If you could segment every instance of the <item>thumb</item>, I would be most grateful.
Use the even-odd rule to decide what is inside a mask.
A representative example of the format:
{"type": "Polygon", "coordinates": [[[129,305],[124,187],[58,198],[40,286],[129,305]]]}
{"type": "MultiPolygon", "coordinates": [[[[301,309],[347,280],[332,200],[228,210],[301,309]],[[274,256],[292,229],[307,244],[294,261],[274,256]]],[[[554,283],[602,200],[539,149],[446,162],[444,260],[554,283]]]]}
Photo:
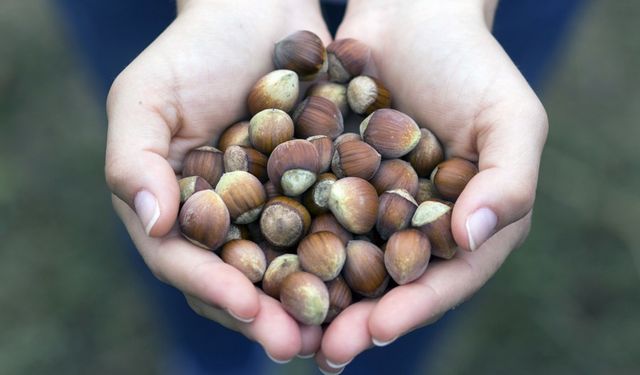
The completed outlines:
{"type": "Polygon", "coordinates": [[[112,86],[107,103],[108,129],[105,168],[106,181],[111,191],[130,206],[137,214],[146,233],[156,237],[165,235],[175,223],[179,205],[179,189],[174,170],[168,161],[169,149],[173,128],[177,126],[177,119],[171,103],[162,103],[157,90],[152,90],[127,79],[124,73],[120,75],[112,86]]]}
{"type": "Polygon", "coordinates": [[[547,135],[548,121],[544,109],[538,100],[534,97],[533,104],[525,108],[522,104],[505,106],[497,106],[478,117],[476,122],[477,146],[479,158],[479,173],[472,178],[456,202],[452,218],[452,229],[454,237],[459,246],[472,251],[478,248],[491,236],[504,227],[520,219],[532,210],[535,196],[541,152],[547,135]]]}

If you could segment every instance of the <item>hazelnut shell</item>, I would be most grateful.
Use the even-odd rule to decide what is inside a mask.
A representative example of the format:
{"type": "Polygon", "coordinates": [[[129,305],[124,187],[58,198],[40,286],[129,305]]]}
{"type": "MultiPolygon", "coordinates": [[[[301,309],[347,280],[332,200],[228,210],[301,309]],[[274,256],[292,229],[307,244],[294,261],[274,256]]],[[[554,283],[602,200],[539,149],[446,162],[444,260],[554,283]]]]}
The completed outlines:
{"type": "Polygon", "coordinates": [[[280,298],[283,308],[300,323],[308,325],[320,325],[325,320],[329,307],[329,295],[327,287],[321,279],[311,273],[303,272],[294,272],[286,277],[282,282],[280,288],[280,298]]]}
{"type": "Polygon", "coordinates": [[[223,158],[223,153],[216,148],[209,146],[202,146],[188,152],[185,157],[183,162],[182,177],[199,176],[205,179],[211,186],[215,186],[220,178],[224,171],[223,158]]]}
{"type": "Polygon", "coordinates": [[[468,183],[478,172],[477,166],[473,163],[464,159],[454,157],[443,162],[437,165],[433,171],[431,176],[431,180],[434,184],[438,192],[444,199],[454,201],[458,198],[468,183]]]}
{"type": "Polygon", "coordinates": [[[295,133],[298,138],[306,138],[317,135],[325,135],[333,139],[342,134],[344,127],[342,114],[337,106],[330,100],[320,96],[310,96],[301,102],[296,108],[292,116],[295,126],[295,133]]]}
{"type": "Polygon", "coordinates": [[[298,245],[297,252],[301,266],[304,270],[317,276],[324,281],[328,281],[334,279],[340,274],[346,259],[346,251],[341,239],[336,235],[328,231],[323,231],[310,234],[303,239],[298,245]]]}
{"type": "Polygon", "coordinates": [[[386,244],[384,255],[385,266],[389,274],[398,285],[404,285],[418,279],[426,270],[430,257],[430,242],[425,234],[415,229],[408,229],[394,233],[386,244]]]}
{"type": "Polygon", "coordinates": [[[448,259],[452,258],[457,250],[457,246],[454,240],[451,230],[451,216],[453,204],[449,202],[434,199],[430,199],[421,203],[416,210],[411,222],[412,226],[426,234],[431,244],[431,254],[440,258],[448,259]]]}
{"type": "Polygon", "coordinates": [[[400,159],[390,159],[382,161],[375,175],[370,180],[371,184],[375,187],[378,194],[382,194],[385,191],[397,189],[406,189],[412,197],[417,194],[419,186],[419,179],[416,173],[409,163],[400,159]]]}
{"type": "Polygon", "coordinates": [[[275,70],[267,74],[258,80],[252,88],[248,96],[248,107],[251,114],[254,115],[263,110],[271,108],[280,109],[286,112],[291,111],[294,107],[298,97],[299,89],[299,80],[297,75],[294,71],[283,69],[275,70]]]}
{"type": "Polygon", "coordinates": [[[202,190],[195,193],[185,202],[180,210],[178,219],[180,230],[183,236],[195,244],[210,250],[215,250],[224,243],[230,224],[230,219],[228,210],[220,196],[212,190],[202,190]]]}
{"type": "Polygon", "coordinates": [[[389,277],[384,264],[384,255],[381,249],[369,242],[360,240],[353,240],[348,243],[346,248],[347,258],[343,270],[342,275],[347,283],[353,291],[365,297],[374,298],[383,294],[388,284],[389,277]]]}
{"type": "Polygon", "coordinates": [[[331,211],[341,225],[351,232],[357,234],[363,234],[369,232],[375,225],[378,208],[378,197],[374,187],[365,180],[357,177],[348,177],[338,180],[332,185],[329,198],[329,207],[331,211]]]}
{"type": "Polygon", "coordinates": [[[320,73],[326,71],[328,66],[327,59],[327,54],[322,40],[315,33],[305,30],[300,30],[289,35],[275,44],[273,60],[276,69],[288,69],[297,73],[301,80],[312,80],[320,73]]]}
{"type": "Polygon", "coordinates": [[[266,269],[266,261],[265,256],[261,248],[253,242],[248,240],[239,239],[227,242],[221,249],[220,256],[223,261],[237,269],[241,272],[253,283],[257,283],[262,279],[266,269]]]}
{"type": "Polygon", "coordinates": [[[371,145],[359,140],[353,140],[349,141],[344,141],[337,145],[335,149],[331,164],[331,169],[338,178],[349,177],[359,177],[366,180],[370,179],[376,174],[381,162],[381,156],[371,145]]]}

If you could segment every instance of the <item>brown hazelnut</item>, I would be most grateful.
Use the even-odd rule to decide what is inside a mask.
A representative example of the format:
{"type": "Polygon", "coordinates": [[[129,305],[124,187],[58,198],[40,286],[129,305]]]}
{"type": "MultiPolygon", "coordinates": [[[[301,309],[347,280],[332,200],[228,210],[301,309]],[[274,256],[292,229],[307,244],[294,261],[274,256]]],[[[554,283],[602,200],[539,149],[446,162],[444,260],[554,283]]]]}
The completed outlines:
{"type": "Polygon", "coordinates": [[[329,195],[332,184],[337,180],[336,176],[330,173],[325,173],[320,175],[314,185],[304,193],[303,200],[304,205],[312,215],[318,215],[329,211],[328,204],[329,195]]]}
{"type": "Polygon", "coordinates": [[[338,180],[332,185],[329,198],[329,206],[330,210],[343,227],[351,232],[357,234],[363,234],[369,232],[375,225],[378,207],[378,197],[374,187],[365,180],[357,177],[348,177],[338,180]]]}
{"type": "Polygon", "coordinates": [[[440,258],[449,259],[453,257],[457,249],[451,230],[451,216],[453,205],[449,202],[432,199],[425,201],[419,205],[412,219],[412,226],[426,234],[431,244],[431,254],[440,258]]]}
{"type": "Polygon", "coordinates": [[[355,140],[362,141],[362,139],[359,134],[348,132],[350,133],[344,133],[337,137],[334,141],[334,147],[336,147],[340,144],[348,141],[355,140]]]}
{"type": "Polygon", "coordinates": [[[419,141],[421,136],[420,129],[415,121],[407,115],[399,111],[389,108],[385,108],[376,111],[363,120],[360,126],[360,134],[365,142],[370,144],[385,158],[398,158],[405,155],[415,148],[419,141]]]}
{"type": "Polygon", "coordinates": [[[328,231],[333,233],[337,235],[345,245],[351,240],[353,239],[353,235],[343,227],[331,213],[326,213],[318,216],[314,218],[309,229],[309,233],[313,233],[323,231],[328,231]]]}
{"type": "Polygon", "coordinates": [[[310,96],[302,101],[296,108],[292,115],[295,126],[295,133],[298,138],[306,138],[316,135],[326,135],[333,139],[342,134],[344,127],[342,115],[337,106],[331,100],[318,96],[310,96]]]}
{"type": "Polygon", "coordinates": [[[183,236],[195,244],[210,250],[215,250],[222,245],[226,237],[230,223],[229,213],[222,199],[212,190],[202,190],[195,193],[185,202],[180,210],[178,219],[180,230],[183,236]]]}
{"type": "Polygon", "coordinates": [[[389,92],[379,80],[368,76],[358,76],[350,81],[347,90],[347,97],[349,105],[352,111],[358,114],[368,115],[381,108],[389,108],[391,104],[391,96],[389,92]]]}
{"type": "Polygon", "coordinates": [[[308,325],[320,325],[325,319],[328,312],[329,304],[329,300],[328,289],[322,280],[313,274],[305,272],[294,272],[286,277],[282,282],[280,288],[280,300],[284,309],[300,323],[308,325]]]}
{"type": "Polygon", "coordinates": [[[298,202],[290,198],[281,196],[269,200],[264,207],[260,220],[260,229],[262,234],[267,241],[274,246],[280,248],[286,248],[294,246],[301,240],[308,230],[311,222],[310,215],[304,206],[298,202]]]}
{"type": "Polygon", "coordinates": [[[298,255],[294,254],[281,254],[272,260],[267,267],[262,283],[262,290],[268,295],[279,300],[280,296],[280,287],[283,280],[292,273],[302,271],[300,264],[298,255]]]}
{"type": "Polygon", "coordinates": [[[349,81],[352,77],[360,75],[363,71],[370,58],[370,48],[363,43],[353,38],[336,39],[327,46],[327,55],[329,63],[328,71],[331,81],[344,83],[349,81]]]}
{"type": "Polygon", "coordinates": [[[267,170],[269,178],[279,190],[288,196],[297,196],[301,194],[315,183],[319,166],[318,154],[314,145],[305,140],[296,139],[285,142],[276,147],[269,158],[267,166],[267,170]]]}
{"type": "Polygon", "coordinates": [[[331,169],[338,178],[349,177],[359,177],[368,180],[374,176],[380,165],[381,159],[381,155],[370,145],[360,140],[353,140],[351,141],[344,141],[336,146],[332,160],[331,169]]]}
{"type": "Polygon", "coordinates": [[[383,294],[388,284],[389,278],[384,263],[384,255],[381,249],[369,242],[358,240],[352,240],[346,246],[347,257],[342,274],[345,280],[352,290],[360,294],[365,297],[374,298],[383,294]]]}
{"type": "Polygon", "coordinates": [[[397,189],[404,189],[408,191],[410,195],[414,196],[417,194],[419,185],[418,177],[416,173],[409,163],[399,159],[391,159],[382,161],[375,175],[371,178],[370,182],[376,189],[379,195],[380,194],[385,191],[397,189]]]}
{"type": "Polygon", "coordinates": [[[227,242],[222,248],[220,256],[223,261],[237,269],[241,272],[253,283],[257,283],[262,279],[266,269],[266,260],[263,251],[258,245],[253,242],[248,240],[239,239],[227,242]]]}
{"type": "Polygon", "coordinates": [[[207,189],[212,189],[211,185],[203,178],[199,176],[190,176],[188,177],[181,178],[178,182],[180,190],[180,203],[182,204],[192,195],[196,192],[207,189]]]}
{"type": "Polygon", "coordinates": [[[275,44],[273,60],[276,69],[288,69],[296,72],[302,81],[313,80],[319,73],[327,71],[327,54],[322,40],[315,34],[306,30],[301,30],[289,35],[275,44]]]}
{"type": "Polygon", "coordinates": [[[294,107],[298,97],[299,89],[299,80],[297,74],[290,70],[283,69],[273,71],[260,78],[252,88],[248,96],[248,107],[251,114],[254,115],[263,110],[271,108],[280,109],[286,112],[291,111],[294,107]]]}
{"type": "Polygon", "coordinates": [[[406,159],[412,166],[419,177],[428,177],[437,164],[438,164],[444,160],[444,151],[438,140],[432,132],[424,128],[420,128],[421,135],[420,140],[414,149],[406,155],[406,159]]]}
{"type": "Polygon", "coordinates": [[[248,172],[240,171],[231,171],[223,174],[215,189],[216,193],[221,197],[228,209],[232,221],[237,224],[247,224],[258,219],[266,200],[266,193],[261,182],[254,176],[248,172]]]}
{"type": "Polygon", "coordinates": [[[455,201],[460,195],[471,178],[478,173],[478,169],[474,163],[461,158],[454,157],[438,164],[431,174],[431,180],[442,197],[448,200],[455,201]]]}
{"type": "Polygon", "coordinates": [[[267,168],[266,168],[268,159],[267,156],[250,147],[244,146],[232,145],[227,148],[223,157],[225,172],[240,171],[245,171],[252,174],[261,181],[267,181],[267,168]]]}
{"type": "Polygon", "coordinates": [[[293,139],[294,133],[294,126],[293,121],[287,113],[279,109],[266,109],[259,112],[252,117],[249,124],[249,140],[255,149],[267,155],[271,153],[276,146],[286,141],[293,139]]]}
{"type": "Polygon", "coordinates": [[[310,87],[307,91],[306,96],[321,96],[333,102],[339,109],[344,118],[349,112],[349,107],[347,99],[347,89],[346,85],[332,82],[318,82],[310,87]]]}
{"type": "Polygon", "coordinates": [[[329,323],[340,313],[352,303],[352,294],[350,289],[343,277],[339,276],[334,279],[326,283],[328,289],[330,305],[328,313],[324,323],[329,323]]]}
{"type": "Polygon", "coordinates": [[[419,231],[414,229],[409,229],[397,232],[392,235],[386,245],[384,256],[385,266],[389,274],[398,285],[403,285],[411,282],[419,278],[426,270],[430,257],[430,243],[426,235],[419,231]]]}
{"type": "Polygon", "coordinates": [[[223,158],[223,153],[219,150],[210,146],[202,146],[188,152],[184,159],[182,173],[182,177],[199,176],[205,179],[211,186],[215,186],[220,178],[224,171],[223,158]]]}
{"type": "Polygon", "coordinates": [[[378,233],[383,240],[387,240],[393,233],[404,229],[410,226],[412,218],[418,206],[418,205],[411,195],[404,189],[385,191],[379,198],[379,206],[376,227],[378,233]]]}
{"type": "Polygon", "coordinates": [[[230,224],[227,234],[225,238],[224,243],[234,240],[241,239],[250,240],[250,235],[246,225],[230,224]]]}
{"type": "Polygon", "coordinates": [[[219,139],[217,148],[223,152],[225,152],[228,147],[232,145],[243,146],[250,146],[248,129],[249,129],[249,121],[242,121],[234,124],[228,127],[222,134],[219,139]]]}
{"type": "Polygon", "coordinates": [[[433,198],[440,199],[441,197],[437,191],[430,179],[424,178],[419,178],[418,187],[418,191],[415,197],[418,204],[420,204],[425,201],[433,198]]]}
{"type": "Polygon", "coordinates": [[[319,277],[324,281],[328,281],[334,279],[340,274],[346,259],[346,252],[345,247],[340,238],[331,232],[327,231],[323,231],[310,234],[303,239],[298,245],[297,252],[301,266],[304,270],[313,274],[319,277]]]}
{"type": "Polygon", "coordinates": [[[330,168],[333,155],[334,151],[334,147],[332,139],[327,136],[323,135],[318,135],[307,138],[307,141],[311,142],[315,147],[319,157],[319,163],[320,167],[318,173],[322,173],[327,172],[330,168]]]}

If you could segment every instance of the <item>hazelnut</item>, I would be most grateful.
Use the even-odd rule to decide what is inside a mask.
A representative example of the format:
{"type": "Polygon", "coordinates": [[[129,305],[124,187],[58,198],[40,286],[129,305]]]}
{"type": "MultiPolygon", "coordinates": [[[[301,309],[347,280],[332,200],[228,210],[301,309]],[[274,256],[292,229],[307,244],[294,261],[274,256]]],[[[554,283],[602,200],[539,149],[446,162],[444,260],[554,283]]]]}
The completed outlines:
{"type": "Polygon", "coordinates": [[[419,204],[429,199],[435,198],[439,199],[441,197],[435,188],[431,180],[424,178],[419,178],[418,187],[418,191],[416,195],[415,194],[416,202],[419,204]]]}
{"type": "Polygon", "coordinates": [[[231,171],[223,174],[215,189],[216,193],[221,197],[228,209],[230,216],[234,223],[239,224],[247,224],[257,220],[266,201],[266,193],[261,182],[254,176],[248,172],[240,171],[231,171]]]}
{"type": "Polygon", "coordinates": [[[280,300],[284,309],[300,323],[308,325],[320,325],[325,319],[328,312],[329,304],[329,300],[328,289],[322,280],[313,274],[305,272],[294,272],[286,277],[282,282],[280,288],[280,300]]]}
{"type": "Polygon", "coordinates": [[[315,184],[309,189],[305,193],[303,197],[303,203],[312,215],[318,215],[329,211],[328,204],[329,195],[332,184],[337,180],[336,176],[330,173],[324,173],[319,176],[315,184]]]}
{"type": "Polygon", "coordinates": [[[358,76],[350,81],[347,90],[347,97],[349,105],[352,111],[358,114],[368,115],[377,110],[383,108],[389,108],[391,104],[391,96],[389,92],[380,81],[372,77],[366,76],[358,76]]]}
{"type": "Polygon", "coordinates": [[[246,226],[234,224],[230,224],[227,234],[225,238],[224,243],[226,243],[233,240],[242,239],[246,240],[250,239],[250,235],[248,230],[246,226]]]}
{"type": "Polygon", "coordinates": [[[374,226],[377,218],[378,202],[378,197],[374,187],[365,180],[357,177],[347,177],[336,181],[332,186],[329,198],[329,206],[330,210],[343,227],[351,232],[357,234],[363,234],[369,232],[374,226]]]}
{"type": "Polygon", "coordinates": [[[460,195],[471,178],[478,173],[478,169],[474,163],[461,158],[454,157],[443,162],[437,165],[433,171],[430,178],[439,193],[444,198],[448,200],[455,201],[460,195]]]}
{"type": "Polygon", "coordinates": [[[352,240],[346,246],[347,257],[342,274],[345,280],[352,290],[360,294],[365,297],[374,298],[382,295],[388,285],[389,277],[385,268],[384,261],[384,255],[381,249],[369,242],[360,240],[352,240]]]}
{"type": "Polygon", "coordinates": [[[452,203],[433,199],[429,199],[420,204],[415,212],[411,222],[412,226],[426,234],[431,244],[431,254],[440,258],[449,259],[453,257],[457,249],[451,230],[451,214],[453,206],[452,203]]]}
{"type": "Polygon", "coordinates": [[[334,279],[326,283],[329,294],[329,310],[324,322],[325,323],[329,323],[340,313],[352,303],[352,294],[350,288],[341,276],[339,276],[334,279]]]}
{"type": "Polygon", "coordinates": [[[222,248],[220,256],[223,261],[237,269],[241,272],[253,283],[257,283],[262,279],[266,269],[266,261],[265,256],[261,248],[255,243],[248,240],[239,239],[227,242],[222,248]]]}
{"type": "Polygon", "coordinates": [[[326,213],[318,216],[314,218],[309,229],[309,233],[313,233],[323,231],[328,231],[333,233],[337,235],[345,245],[351,240],[353,239],[353,235],[343,227],[340,224],[334,216],[330,213],[326,213]]]}
{"type": "Polygon", "coordinates": [[[311,187],[316,180],[319,167],[318,154],[314,145],[308,141],[296,139],[285,142],[276,147],[269,158],[267,166],[267,170],[269,178],[278,189],[288,196],[298,196],[311,187]]]}
{"type": "Polygon", "coordinates": [[[317,276],[324,281],[328,281],[334,279],[340,274],[346,259],[346,252],[345,247],[340,238],[331,232],[327,231],[322,231],[310,234],[301,241],[298,246],[297,251],[301,266],[304,270],[317,276]]]}
{"type": "Polygon", "coordinates": [[[397,189],[404,189],[408,191],[410,195],[414,196],[417,194],[419,186],[419,179],[416,173],[409,163],[399,159],[391,159],[382,161],[375,175],[371,178],[370,182],[376,189],[379,195],[380,194],[385,191],[397,189]]]}
{"type": "Polygon", "coordinates": [[[288,69],[296,72],[302,81],[313,80],[319,73],[327,71],[327,54],[322,40],[315,34],[306,30],[300,30],[286,37],[275,44],[273,60],[276,69],[288,69]]]}
{"type": "Polygon", "coordinates": [[[304,206],[298,202],[290,198],[282,196],[269,200],[264,207],[260,220],[260,229],[262,234],[267,241],[274,246],[280,248],[286,248],[295,246],[308,230],[312,219],[304,206]]]}
{"type": "Polygon", "coordinates": [[[316,135],[326,135],[333,139],[340,135],[344,129],[342,114],[336,105],[328,99],[318,96],[310,96],[302,101],[296,108],[292,115],[295,126],[296,137],[305,138],[316,135]]]}
{"type": "Polygon", "coordinates": [[[360,126],[360,134],[365,142],[370,144],[385,158],[398,158],[403,156],[415,148],[421,137],[420,129],[414,120],[407,115],[394,109],[385,108],[376,111],[363,120],[360,126]]]}
{"type": "Polygon", "coordinates": [[[430,175],[435,166],[444,160],[444,151],[438,140],[432,132],[424,128],[420,128],[421,135],[420,140],[414,149],[406,155],[406,159],[414,169],[419,177],[426,177],[430,175]]]}
{"type": "Polygon", "coordinates": [[[212,189],[211,185],[203,178],[199,176],[190,176],[188,177],[181,178],[178,182],[180,190],[180,203],[182,204],[192,195],[196,192],[207,189],[212,189]]]}
{"type": "Polygon", "coordinates": [[[185,202],[180,210],[178,219],[180,230],[183,236],[195,244],[210,250],[216,250],[224,241],[226,237],[230,223],[229,213],[222,199],[212,190],[202,190],[195,193],[185,202]]]}
{"type": "Polygon", "coordinates": [[[333,157],[334,149],[333,141],[328,136],[324,135],[318,135],[307,138],[307,141],[311,142],[315,147],[319,157],[319,163],[320,167],[318,173],[326,172],[330,169],[332,157],[333,157]]]}
{"type": "Polygon", "coordinates": [[[360,135],[355,133],[347,132],[349,133],[344,133],[337,137],[334,141],[334,147],[336,147],[340,144],[348,141],[355,140],[362,141],[362,139],[360,135]]]}
{"type": "Polygon", "coordinates": [[[404,229],[410,226],[412,218],[418,206],[418,205],[411,195],[404,189],[385,191],[379,198],[379,206],[376,227],[378,233],[383,240],[387,240],[393,233],[404,229]]]}
{"type": "Polygon", "coordinates": [[[333,102],[339,109],[343,117],[347,115],[349,111],[349,107],[347,99],[347,89],[346,85],[332,82],[318,82],[311,86],[307,91],[306,96],[318,96],[323,97],[333,102]]]}
{"type": "Polygon", "coordinates": [[[298,255],[294,254],[282,254],[273,259],[269,264],[264,275],[262,286],[263,291],[268,295],[279,300],[280,296],[280,287],[283,280],[292,273],[302,271],[298,255]]]}
{"type": "Polygon", "coordinates": [[[374,176],[380,165],[381,159],[381,155],[370,145],[360,140],[353,140],[349,141],[344,141],[337,145],[335,149],[331,164],[331,169],[338,178],[349,177],[359,177],[368,180],[374,176]]]}
{"type": "Polygon", "coordinates": [[[215,186],[223,173],[224,169],[223,162],[223,153],[219,150],[210,146],[201,146],[187,153],[184,159],[182,173],[182,177],[196,176],[200,176],[206,180],[211,186],[215,186]]]}
{"type": "Polygon", "coordinates": [[[223,157],[224,167],[226,172],[239,171],[245,171],[255,176],[261,181],[267,181],[267,168],[266,168],[268,159],[265,155],[250,147],[245,146],[231,145],[225,150],[223,157]]]}
{"type": "Polygon", "coordinates": [[[223,152],[225,152],[228,147],[232,145],[243,146],[250,146],[248,129],[249,129],[249,121],[242,121],[234,124],[228,127],[222,134],[219,139],[217,148],[223,152]]]}
{"type": "Polygon", "coordinates": [[[297,100],[299,91],[299,82],[297,74],[290,70],[282,69],[273,71],[260,78],[252,88],[248,96],[248,107],[251,114],[254,115],[265,109],[273,108],[282,110],[287,113],[292,110],[297,100]]]}
{"type": "Polygon", "coordinates": [[[370,58],[370,48],[363,43],[353,38],[336,39],[327,46],[327,56],[329,64],[328,71],[330,80],[336,82],[348,82],[352,77],[360,75],[363,71],[370,58]]]}
{"type": "Polygon", "coordinates": [[[273,183],[269,180],[263,184],[263,186],[267,195],[267,200],[269,200],[275,197],[283,195],[282,194],[282,192],[277,189],[273,183]]]}
{"type": "Polygon", "coordinates": [[[426,271],[430,256],[430,244],[426,235],[419,231],[414,229],[407,229],[393,234],[389,239],[386,245],[384,256],[385,266],[389,274],[398,285],[403,285],[411,282],[419,278],[426,271]]]}
{"type": "Polygon", "coordinates": [[[249,140],[255,149],[267,155],[271,153],[276,146],[286,141],[293,139],[294,133],[294,126],[293,121],[287,113],[279,109],[264,109],[253,116],[249,123],[249,140]]]}

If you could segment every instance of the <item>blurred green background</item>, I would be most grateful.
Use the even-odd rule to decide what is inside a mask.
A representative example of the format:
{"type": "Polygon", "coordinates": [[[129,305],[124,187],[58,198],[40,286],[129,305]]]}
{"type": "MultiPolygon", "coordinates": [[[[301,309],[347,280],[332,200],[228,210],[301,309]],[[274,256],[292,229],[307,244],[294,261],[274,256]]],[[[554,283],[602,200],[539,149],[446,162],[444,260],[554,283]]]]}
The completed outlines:
{"type": "MultiPolygon", "coordinates": [[[[466,305],[456,324],[441,338],[435,353],[424,367],[431,374],[636,374],[640,372],[640,153],[638,145],[640,138],[640,41],[637,28],[640,1],[593,1],[579,18],[545,88],[543,99],[552,124],[542,166],[533,227],[528,242],[513,254],[494,278],[466,305]]],[[[0,13],[0,281],[0,374],[159,373],[164,345],[163,330],[146,298],[119,234],[103,178],[105,128],[104,104],[97,101],[87,75],[64,36],[62,24],[45,0],[1,0],[0,13]]],[[[298,362],[292,369],[307,366],[298,362]]]]}

